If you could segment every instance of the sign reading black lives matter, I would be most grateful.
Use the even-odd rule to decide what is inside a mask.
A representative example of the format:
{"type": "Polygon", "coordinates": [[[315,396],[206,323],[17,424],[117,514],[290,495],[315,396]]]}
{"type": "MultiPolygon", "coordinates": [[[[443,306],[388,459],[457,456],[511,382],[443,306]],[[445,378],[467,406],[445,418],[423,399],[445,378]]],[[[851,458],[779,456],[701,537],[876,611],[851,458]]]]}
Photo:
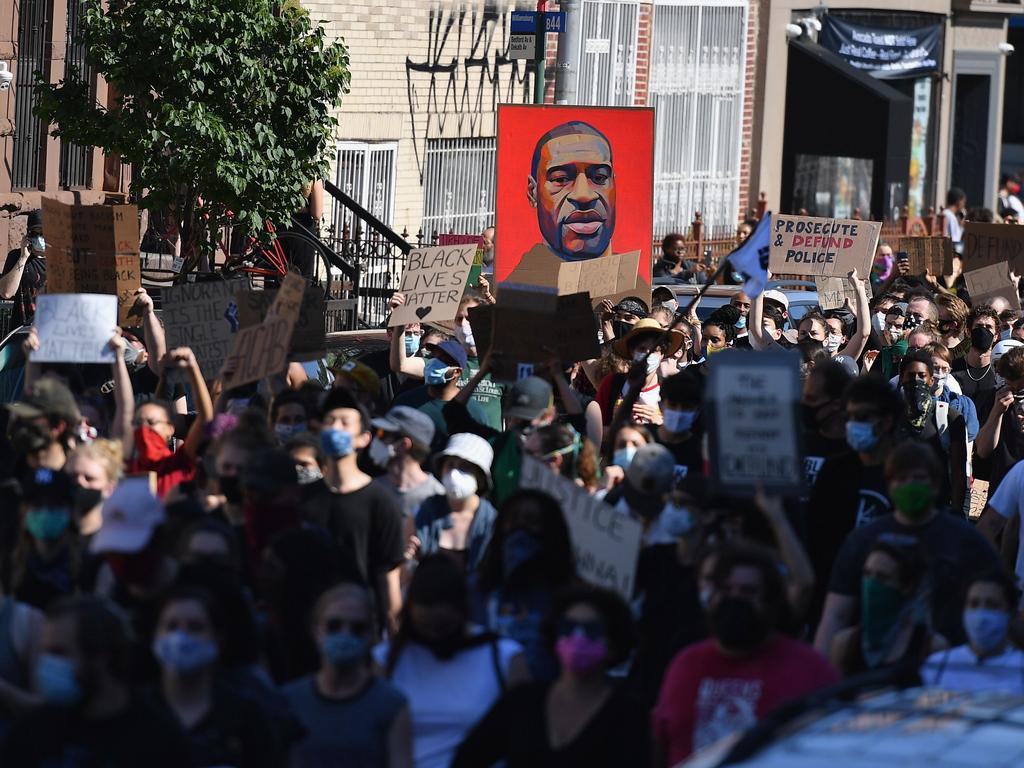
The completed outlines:
{"type": "Polygon", "coordinates": [[[398,290],[406,296],[405,304],[394,309],[389,322],[389,327],[425,322],[445,322],[454,320],[472,267],[477,248],[477,244],[460,244],[411,250],[398,290]]]}
{"type": "Polygon", "coordinates": [[[788,496],[801,494],[804,479],[803,460],[800,442],[800,384],[799,355],[790,352],[756,354],[726,353],[715,357],[706,391],[705,413],[709,419],[709,449],[711,484],[716,491],[730,495],[750,495],[758,485],[771,493],[788,496]]]}

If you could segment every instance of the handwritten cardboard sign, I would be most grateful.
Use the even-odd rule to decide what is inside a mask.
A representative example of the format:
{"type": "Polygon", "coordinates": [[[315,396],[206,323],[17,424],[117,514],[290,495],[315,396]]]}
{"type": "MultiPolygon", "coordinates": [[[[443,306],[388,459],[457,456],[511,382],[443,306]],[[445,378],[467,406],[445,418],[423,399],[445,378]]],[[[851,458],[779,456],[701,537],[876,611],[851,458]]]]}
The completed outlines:
{"type": "Polygon", "coordinates": [[[549,356],[544,347],[554,352],[563,364],[600,357],[597,327],[589,294],[581,293],[565,296],[555,296],[553,292],[521,290],[504,287],[497,305],[482,305],[470,308],[468,314],[481,359],[492,345],[503,353],[494,363],[491,373],[496,381],[514,381],[534,373],[534,369],[544,366],[549,356]]]}
{"type": "Polygon", "coordinates": [[[483,260],[484,252],[482,246],[482,239],[479,235],[459,234],[439,234],[437,240],[438,246],[444,246],[474,244],[476,248],[474,255],[473,263],[467,278],[466,286],[468,287],[477,285],[483,266],[483,260]]]}
{"type": "Polygon", "coordinates": [[[258,381],[268,376],[283,372],[288,360],[288,353],[293,329],[300,313],[305,281],[298,273],[289,272],[277,293],[264,321],[258,325],[240,330],[233,338],[232,347],[224,366],[231,374],[224,374],[223,381],[225,388],[234,388],[258,381]]]}
{"type": "MultiPolygon", "coordinates": [[[[842,309],[848,301],[851,308],[857,308],[857,294],[856,290],[847,278],[815,276],[814,280],[818,298],[818,303],[822,310],[842,309]]],[[[865,284],[868,299],[872,298],[872,289],[869,279],[865,284]]]]}
{"type": "MultiPolygon", "coordinates": [[[[323,288],[306,282],[298,318],[294,326],[289,348],[289,359],[300,361],[320,359],[326,355],[325,336],[325,294],[323,288]]],[[[240,290],[236,296],[241,327],[245,328],[259,324],[266,318],[277,291],[254,291],[240,290]]]]}
{"type": "Polygon", "coordinates": [[[162,316],[169,350],[182,345],[192,348],[205,378],[211,380],[217,377],[224,362],[231,350],[233,335],[241,329],[236,294],[247,285],[243,280],[217,281],[191,283],[162,289],[163,305],[162,316]]]}
{"type": "Polygon", "coordinates": [[[988,224],[968,222],[964,224],[963,245],[963,264],[965,272],[974,270],[980,267],[1006,262],[1015,273],[1020,274],[1024,271],[1024,225],[988,224]]]}
{"type": "Polygon", "coordinates": [[[398,291],[406,295],[406,303],[393,311],[388,326],[405,325],[423,322],[451,321],[455,318],[472,266],[477,248],[475,243],[417,249],[410,251],[398,291]]]}
{"type": "Polygon", "coordinates": [[[1017,288],[1012,282],[1009,276],[1009,265],[1004,261],[964,273],[964,278],[971,301],[972,306],[976,307],[991,303],[993,298],[1002,297],[1008,301],[1012,310],[1021,311],[1021,305],[1017,288]]]}
{"type": "Polygon", "coordinates": [[[549,467],[529,456],[524,456],[520,476],[520,487],[536,489],[548,493],[559,502],[571,535],[578,574],[588,582],[614,590],[627,600],[632,600],[637,562],[642,538],[642,527],[639,521],[617,511],[611,506],[595,499],[568,479],[552,472],[549,467]]]}
{"type": "Polygon", "coordinates": [[[728,353],[716,356],[706,390],[705,413],[710,421],[709,436],[710,480],[714,489],[725,494],[750,495],[759,484],[771,493],[798,496],[804,487],[804,463],[800,442],[800,392],[799,356],[791,352],[754,354],[728,353]]]}
{"type": "Polygon", "coordinates": [[[46,289],[48,293],[76,293],[109,294],[118,296],[118,324],[126,326],[131,324],[129,313],[134,302],[133,293],[141,286],[138,211],[136,205],[69,205],[50,198],[43,198],[42,203],[47,245],[47,280],[46,289]]]}
{"type": "Polygon", "coordinates": [[[34,323],[39,337],[39,349],[32,353],[32,362],[103,363],[114,362],[114,353],[109,344],[117,324],[117,297],[112,295],[82,294],[45,294],[38,297],[34,323]]]}
{"type": "Polygon", "coordinates": [[[936,276],[953,274],[952,258],[954,253],[951,239],[947,237],[908,237],[900,238],[893,250],[906,252],[910,268],[910,275],[922,275],[927,271],[936,276]]]}
{"type": "Polygon", "coordinates": [[[769,264],[771,271],[776,274],[845,276],[855,268],[862,277],[869,274],[881,228],[881,223],[868,221],[794,216],[774,214],[772,223],[769,264]]]}

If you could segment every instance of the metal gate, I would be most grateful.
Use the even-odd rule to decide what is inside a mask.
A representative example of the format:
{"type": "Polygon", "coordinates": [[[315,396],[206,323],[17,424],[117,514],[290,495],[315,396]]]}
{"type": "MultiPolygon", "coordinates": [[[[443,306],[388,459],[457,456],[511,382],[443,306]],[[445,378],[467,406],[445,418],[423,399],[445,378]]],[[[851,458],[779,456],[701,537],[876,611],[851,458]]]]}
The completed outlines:
{"type": "Polygon", "coordinates": [[[632,106],[634,102],[639,2],[608,2],[604,0],[585,0],[582,7],[582,29],[577,100],[579,104],[606,106],[632,106]]]}
{"type": "MultiPolygon", "coordinates": [[[[90,84],[90,91],[92,91],[92,70],[86,59],[86,47],[80,38],[80,21],[82,10],[82,0],[69,0],[67,8],[67,37],[64,78],[69,81],[74,70],[76,79],[90,84]]],[[[86,188],[90,182],[92,154],[91,147],[84,147],[61,140],[59,175],[60,186],[67,189],[86,188]]]]}
{"type": "MultiPolygon", "coordinates": [[[[357,142],[340,142],[337,149],[336,184],[339,188],[385,224],[391,225],[394,212],[396,142],[367,143],[357,142]]],[[[332,220],[335,232],[339,238],[347,227],[353,236],[357,221],[351,211],[335,203],[332,220]]]]}
{"type": "Polygon", "coordinates": [[[435,233],[477,234],[494,222],[496,141],[493,137],[454,139],[430,139],[427,143],[423,188],[424,202],[423,231],[425,240],[431,241],[435,233]]]}
{"type": "Polygon", "coordinates": [[[705,225],[715,229],[731,228],[738,219],[740,167],[745,72],[747,0],[663,0],[654,7],[649,103],[656,108],[654,228],[657,236],[687,228],[697,210],[702,212],[705,225]]]}
{"type": "Polygon", "coordinates": [[[43,0],[21,0],[18,30],[18,50],[13,91],[15,102],[15,132],[13,138],[13,153],[12,186],[13,190],[38,188],[42,145],[44,138],[41,122],[33,113],[36,97],[34,85],[34,72],[46,70],[46,45],[49,35],[47,12],[48,3],[43,0]]]}

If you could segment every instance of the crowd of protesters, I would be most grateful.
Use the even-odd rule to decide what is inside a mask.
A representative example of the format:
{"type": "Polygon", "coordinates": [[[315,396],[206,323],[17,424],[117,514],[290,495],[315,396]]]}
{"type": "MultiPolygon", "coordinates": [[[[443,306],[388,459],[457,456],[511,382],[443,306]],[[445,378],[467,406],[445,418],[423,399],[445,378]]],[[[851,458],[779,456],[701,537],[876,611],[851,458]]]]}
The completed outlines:
{"type": "MultiPolygon", "coordinates": [[[[297,364],[257,384],[231,389],[205,377],[191,348],[168,349],[154,301],[143,289],[134,296],[139,328],[115,330],[110,367],[33,363],[38,337],[27,334],[24,392],[0,417],[0,766],[577,766],[674,765],[722,738],[736,736],[782,703],[868,673],[889,670],[895,683],[1024,693],[1024,635],[1018,586],[1024,574],[1020,519],[1024,498],[1024,320],[1009,305],[972,303],[961,275],[916,275],[881,242],[871,274],[848,276],[855,299],[842,309],[791,316],[787,294],[773,289],[752,297],[737,288],[729,303],[703,317],[670,286],[706,278],[709,268],[668,237],[653,296],[602,302],[596,309],[602,356],[585,362],[549,360],[513,384],[493,381],[501,349],[479,353],[468,309],[495,301],[486,279],[466,290],[453,326],[393,326],[379,360],[337,360],[322,379],[297,364]],[[708,483],[705,383],[718,360],[784,349],[799,359],[806,492],[799,498],[721,496],[708,483]],[[528,457],[643,528],[634,589],[625,596],[579,578],[569,526],[558,500],[519,481],[528,457]]],[[[35,297],[45,286],[45,228],[37,218],[23,252],[14,256],[20,322],[31,323],[35,297]]]]}

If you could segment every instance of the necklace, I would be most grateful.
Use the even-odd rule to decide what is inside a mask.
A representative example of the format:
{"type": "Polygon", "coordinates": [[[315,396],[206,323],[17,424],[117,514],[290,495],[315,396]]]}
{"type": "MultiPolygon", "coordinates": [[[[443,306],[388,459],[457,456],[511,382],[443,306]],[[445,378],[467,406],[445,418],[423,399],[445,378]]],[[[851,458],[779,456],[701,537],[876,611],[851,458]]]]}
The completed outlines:
{"type": "Polygon", "coordinates": [[[969,378],[973,381],[978,382],[985,378],[991,368],[991,363],[984,367],[984,370],[980,377],[976,378],[971,374],[971,368],[973,367],[968,364],[965,365],[965,369],[968,374],[969,378]]]}

